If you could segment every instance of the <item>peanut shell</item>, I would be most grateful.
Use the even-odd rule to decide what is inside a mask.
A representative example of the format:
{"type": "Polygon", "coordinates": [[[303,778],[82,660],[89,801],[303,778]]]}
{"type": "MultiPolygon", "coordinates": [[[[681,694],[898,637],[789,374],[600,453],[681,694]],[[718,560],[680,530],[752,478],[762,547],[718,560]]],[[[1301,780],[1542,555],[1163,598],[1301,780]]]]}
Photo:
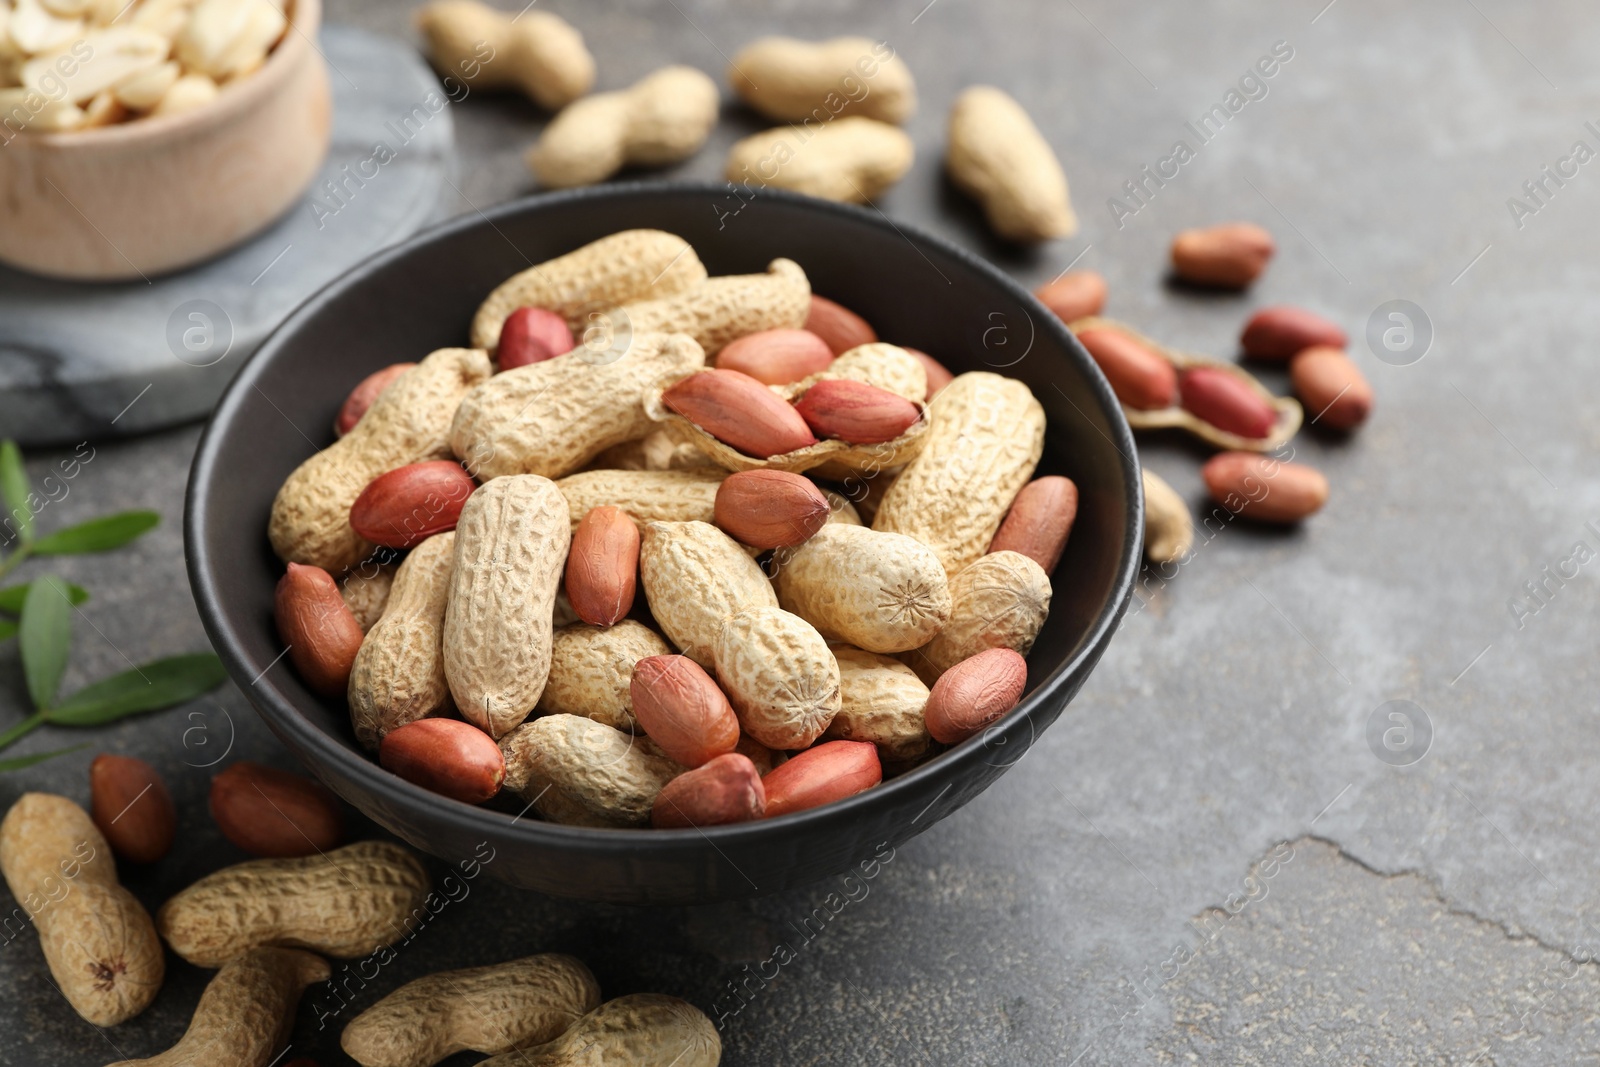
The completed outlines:
{"type": "Polygon", "coordinates": [[[932,548],[951,576],[984,554],[1017,493],[1030,479],[1042,452],[1046,417],[1042,407],[1024,383],[988,372],[971,372],[958,376],[936,396],[929,409],[931,428],[921,451],[896,478],[883,497],[873,520],[873,529],[912,536],[932,548]]]}
{"type": "Polygon", "coordinates": [[[538,715],[577,715],[629,733],[639,733],[638,724],[634,716],[630,688],[634,665],[640,660],[652,656],[670,654],[672,650],[661,636],[637,620],[625,619],[610,627],[595,627],[581,622],[555,630],[548,681],[534,712],[538,715]]]}
{"type": "Polygon", "coordinates": [[[928,753],[932,742],[923,717],[930,690],[911,667],[891,657],[837,644],[832,647],[840,672],[841,708],[823,736],[827,740],[837,739],[875,743],[883,762],[904,763],[920,759],[928,753]]]}
{"type": "Polygon", "coordinates": [[[679,334],[636,332],[624,353],[600,352],[582,346],[566,354],[497,374],[463,396],[448,435],[458,457],[480,478],[486,481],[508,474],[536,474],[555,479],[576,471],[604,449],[645,435],[653,427],[640,404],[645,392],[658,378],[703,367],[705,356],[699,345],[679,334]]]}
{"type": "Polygon", "coordinates": [[[640,563],[642,581],[653,617],[678,649],[708,669],[712,663],[712,648],[729,616],[751,608],[777,608],[778,598],[762,570],[730,536],[706,522],[653,522],[643,526],[640,563]]]}
{"type": "Polygon", "coordinates": [[[366,485],[383,473],[411,463],[450,458],[450,425],[458,405],[471,388],[489,376],[489,360],[484,352],[468,349],[444,349],[434,352],[384,390],[349,433],[302,463],[280,487],[272,506],[268,532],[274,550],[282,560],[318,566],[337,576],[372,552],[374,546],[360,538],[349,525],[349,509],[366,485]]]}
{"type": "Polygon", "coordinates": [[[589,314],[632,301],[660,298],[680,293],[706,280],[706,270],[690,245],[680,237],[660,230],[634,229],[609,235],[562,256],[530,267],[506,280],[487,297],[475,315],[471,333],[473,346],[494,351],[504,321],[518,306],[544,307],[563,316],[577,335],[590,326],[589,314]]]}
{"type": "Polygon", "coordinates": [[[955,575],[949,583],[953,604],[948,623],[928,644],[910,656],[910,663],[930,686],[942,671],[989,648],[1006,647],[1026,656],[1047,619],[1052,593],[1049,577],[1035,561],[1015,551],[1001,551],[984,556],[955,575]]]}
{"type": "Polygon", "coordinates": [[[457,527],[443,637],[444,669],[457,709],[466,720],[498,738],[523,721],[541,697],[549,667],[555,601],[571,536],[568,504],[553,482],[531,474],[494,479],[470,496],[457,527]]]}
{"type": "Polygon", "coordinates": [[[471,1051],[494,1055],[549,1042],[601,1004],[599,985],[587,966],[570,956],[548,952],[487,966],[437,972],[408,982],[362,1012],[346,1025],[339,1040],[344,1051],[365,1067],[430,1067],[458,1052],[471,1051]]]}
{"type": "Polygon", "coordinates": [[[725,618],[711,645],[716,677],[734,708],[743,731],[767,747],[786,750],[806,748],[824,732],[841,707],[839,665],[821,635],[805,619],[776,607],[755,607],[725,618]]]}
{"type": "Polygon", "coordinates": [[[443,630],[454,558],[455,532],[435,534],[410,552],[400,566],[389,595],[387,611],[369,631],[358,652],[350,676],[347,695],[353,728],[359,742],[373,749],[390,730],[421,718],[447,713],[454,707],[443,661],[443,630]]]}
{"type": "Polygon", "coordinates": [[[525,798],[545,819],[562,824],[596,827],[641,827],[648,824],[654,799],[667,782],[688,769],[666,757],[647,737],[636,737],[581,716],[563,714],[540,717],[515,729],[500,741],[506,762],[505,787],[525,798]]]}
{"type": "Polygon", "coordinates": [[[918,648],[932,640],[951,614],[951,593],[941,562],[931,549],[910,537],[842,523],[830,523],[786,555],[774,579],[781,606],[809,621],[826,639],[846,642],[871,652],[892,653],[918,648]]]}
{"type": "Polygon", "coordinates": [[[341,959],[359,958],[401,939],[420,914],[430,893],[428,875],[419,861],[406,849],[390,842],[364,841],[314,856],[286,859],[259,859],[227,867],[201,879],[168,900],[156,915],[157,928],[174,952],[196,966],[217,967],[260,946],[298,946],[341,959]]]}

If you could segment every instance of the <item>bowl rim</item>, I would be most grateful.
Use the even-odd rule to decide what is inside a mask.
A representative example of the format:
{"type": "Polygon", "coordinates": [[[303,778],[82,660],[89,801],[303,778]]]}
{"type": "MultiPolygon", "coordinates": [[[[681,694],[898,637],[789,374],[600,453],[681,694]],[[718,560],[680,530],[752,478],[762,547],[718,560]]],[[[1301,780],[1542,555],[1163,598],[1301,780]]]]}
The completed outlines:
{"type": "Polygon", "coordinates": [[[178,138],[192,131],[226,123],[267,95],[275,93],[311,49],[318,49],[313,41],[321,23],[321,0],[291,0],[288,24],[261,68],[239,79],[221,86],[217,98],[198,108],[169,115],[147,115],[131,120],[93,128],[59,131],[32,131],[24,129],[14,135],[18,146],[68,152],[85,152],[97,148],[126,148],[132,143],[178,138]]]}
{"type": "MultiPolygon", "coordinates": [[[[1079,355],[1115,437],[1107,440],[1120,455],[1127,503],[1123,518],[1129,534],[1109,599],[1085,633],[1079,649],[1040,682],[1038,688],[992,726],[913,769],[855,795],[814,808],[741,823],[678,829],[583,827],[523,818],[531,804],[516,816],[444,797],[398,777],[362,752],[334,739],[274,688],[245,684],[246,698],[280,738],[326,753],[326,759],[358,787],[405,808],[429,807],[428,819],[463,834],[480,833],[486,819],[507,843],[577,846],[606,855],[699,851],[705,844],[735,846],[816,824],[846,822],[871,807],[913,792],[931,779],[952,776],[928,807],[936,803],[997,739],[1002,746],[1021,742],[1024,755],[1037,737],[1031,721],[1101,657],[1128,606],[1142,557],[1143,506],[1142,481],[1132,431],[1108,382],[1085,352],[1079,355]]],[[[215,578],[212,553],[203,535],[212,503],[200,488],[217,477],[220,449],[230,424],[285,339],[329,303],[363,284],[369,276],[431,244],[524,212],[553,210],[574,202],[651,195],[701,196],[726,192],[725,183],[640,180],[534,194],[483,210],[475,209],[427,229],[356,264],[296,307],[268,336],[235,375],[209,417],[195,453],[185,493],[184,530],[186,562],[191,589],[207,635],[235,683],[259,677],[257,665],[247,660],[238,632],[227,622],[215,578]]],[[[995,285],[1020,305],[1070,352],[1079,349],[1071,332],[1022,285],[976,254],[916,226],[893,221],[882,212],[781,190],[761,189],[755,195],[876,229],[939,250],[995,285]]]]}

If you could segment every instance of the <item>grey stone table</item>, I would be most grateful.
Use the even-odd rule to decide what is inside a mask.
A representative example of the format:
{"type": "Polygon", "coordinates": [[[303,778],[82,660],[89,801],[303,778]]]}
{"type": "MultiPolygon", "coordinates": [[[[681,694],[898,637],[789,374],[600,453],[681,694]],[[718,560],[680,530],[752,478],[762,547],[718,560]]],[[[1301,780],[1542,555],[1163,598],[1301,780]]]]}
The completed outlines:
{"type": "MultiPolygon", "coordinates": [[[[1600,880],[1600,727],[1595,719],[1600,447],[1596,228],[1600,173],[1571,154],[1600,124],[1600,17],[1580,2],[1304,0],[1283,4],[1026,0],[783,4],[677,0],[644,13],[639,4],[549,1],[585,31],[610,88],[674,60],[719,72],[738,45],[760,33],[866,33],[890,40],[919,75],[918,164],[881,208],[989,253],[1031,285],[1077,261],[1108,275],[1112,313],[1193,350],[1228,355],[1245,314],[1265,302],[1298,301],[1344,321],[1380,399],[1372,424],[1349,442],[1305,433],[1294,444],[1335,486],[1327,511],[1295,532],[1219,523],[1181,574],[1153,576],[1082,697],[993,790],[896,852],[863,897],[829,913],[831,883],[744,903],[654,913],[553,902],[478,881],[331,1020],[304,1006],[291,1053],[339,1065],[338,1022],[407,978],[544,948],[589,960],[608,994],[660,989],[723,1012],[728,1064],[788,1067],[805,1064],[1575,1064],[1600,1062],[1595,884],[1600,880]],[[1084,225],[1081,237],[1027,256],[996,247],[939,176],[943,110],[957,88],[993,80],[1026,101],[1065,160],[1084,225]],[[1183,225],[1238,216],[1269,225],[1282,251],[1248,297],[1204,297],[1163,285],[1164,245],[1183,225]],[[1281,40],[1294,55],[1203,143],[1190,130],[1281,40]],[[1362,339],[1369,316],[1394,299],[1415,304],[1413,348],[1376,357],[1362,339]],[[1176,175],[1132,200],[1124,189],[1185,139],[1194,153],[1176,175]],[[818,909],[828,921],[807,940],[794,930],[818,909]],[[781,941],[798,957],[778,968],[766,962],[781,941]]],[[[205,643],[183,577],[178,521],[193,428],[103,447],[41,521],[56,524],[114,507],[155,506],[168,520],[131,552],[61,562],[61,573],[92,588],[71,673],[79,681],[205,643]]],[[[104,731],[95,745],[156,760],[185,812],[175,854],[131,883],[150,904],[235,853],[215,837],[205,813],[206,764],[219,756],[286,759],[233,688],[190,707],[104,731]]],[[[0,948],[0,1064],[96,1064],[165,1048],[182,1031],[205,975],[180,964],[146,1016],[101,1034],[73,1015],[46,981],[32,937],[0,948]]],[[[469,211],[530,191],[518,157],[543,120],[522,102],[472,98],[454,109],[462,160],[454,210],[469,211]]],[[[0,779],[0,803],[33,786],[84,795],[87,752],[0,779]]],[[[1200,506],[1199,452],[1171,439],[1150,439],[1145,459],[1200,506]]],[[[407,6],[387,0],[333,0],[329,18],[405,35],[407,6]]],[[[725,146],[755,123],[732,107],[711,148],[676,173],[715,178],[725,146]]],[[[23,683],[12,646],[0,647],[0,724],[22,715],[23,683]]],[[[22,752],[66,744],[62,732],[41,731],[22,752]]]]}

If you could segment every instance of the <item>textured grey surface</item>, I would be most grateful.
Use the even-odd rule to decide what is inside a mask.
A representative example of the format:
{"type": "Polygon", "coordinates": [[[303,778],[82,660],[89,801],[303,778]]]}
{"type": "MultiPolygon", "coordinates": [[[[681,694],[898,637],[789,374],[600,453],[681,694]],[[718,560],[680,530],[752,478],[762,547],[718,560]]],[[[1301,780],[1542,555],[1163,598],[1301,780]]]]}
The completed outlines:
{"type": "MultiPolygon", "coordinates": [[[[1380,398],[1372,424],[1348,443],[1308,432],[1294,444],[1335,486],[1327,511],[1293,533],[1226,525],[1170,583],[1152,581],[1081,697],[1010,774],[976,802],[904,847],[867,883],[830,884],[742,904],[651,913],[552,902],[477,881],[353,1002],[355,1011],[411,976],[548,948],[589,960],[608,995],[652,989],[741,1010],[725,1022],[728,1064],[1451,1064],[1457,1067],[1594,1063],[1600,785],[1594,712],[1597,569],[1593,558],[1519,621],[1507,604],[1585,544],[1600,553],[1600,483],[1594,473],[1600,369],[1586,352],[1600,325],[1593,238],[1600,176],[1589,164],[1517,228],[1505,201],[1566,153],[1600,112],[1600,20],[1587,4],[1436,0],[1399,7],[1363,0],[1272,5],[948,0],[873,5],[674,2],[645,13],[635,5],[552,3],[586,32],[610,88],[673,60],[718,72],[738,45],[762,32],[878,34],[905,55],[919,78],[918,165],[881,208],[990,253],[1032,285],[1082,257],[1112,282],[1111,313],[1179,346],[1226,356],[1248,310],[1270,302],[1300,302],[1345,322],[1380,398]],[[1030,256],[996,248],[938,175],[943,110],[958,87],[982,79],[1010,88],[1032,109],[1067,164],[1084,232],[1030,256]],[[1175,228],[1235,216],[1264,222],[1280,237],[1278,260],[1248,297],[1199,296],[1163,286],[1163,248],[1175,228]],[[1227,127],[1119,231],[1104,205],[1280,39],[1296,54],[1227,127]],[[1392,298],[1419,303],[1437,329],[1432,351],[1411,367],[1381,364],[1359,342],[1369,313],[1392,298]],[[1417,702],[1435,728],[1430,751],[1411,767],[1380,761],[1365,740],[1373,711],[1394,698],[1417,702]],[[764,982],[757,972],[783,942],[795,955],[764,982]],[[808,940],[796,927],[829,904],[839,910],[808,940]],[[719,998],[748,980],[748,1002],[719,998]]],[[[136,552],[63,564],[62,573],[93,588],[74,676],[91,679],[135,660],[204,644],[184,583],[176,524],[193,430],[103,448],[46,524],[117,506],[158,506],[170,520],[136,552]]],[[[179,965],[151,1013],[102,1036],[76,1018],[43,980],[37,946],[25,938],[0,948],[0,1064],[92,1064],[162,1048],[182,1031],[203,976],[179,965]]],[[[103,746],[145,753],[167,770],[187,820],[175,856],[132,882],[151,904],[226,857],[202,811],[210,752],[193,743],[237,727],[234,754],[283,759],[238,693],[225,689],[212,701],[106,732],[103,746]]],[[[529,104],[484,98],[456,108],[463,211],[531,190],[517,158],[542,121],[529,104]]],[[[1198,505],[1200,452],[1177,440],[1148,440],[1146,459],[1198,505]]],[[[88,753],[0,780],[0,801],[29,786],[83,794],[88,753]]],[[[406,4],[335,0],[329,18],[405,34],[406,4]]],[[[675,173],[715,178],[727,143],[756,123],[731,107],[711,149],[675,173]]],[[[346,1064],[309,1006],[297,1027],[294,1053],[346,1064]]],[[[20,714],[22,688],[12,647],[0,648],[4,722],[20,714]]],[[[26,751],[64,742],[44,731],[26,751]]]]}
{"type": "Polygon", "coordinates": [[[453,166],[450,107],[427,67],[404,42],[348,27],[332,26],[322,34],[318,43],[329,64],[335,116],[327,158],[307,193],[274,224],[244,245],[190,269],[148,280],[90,285],[47,279],[0,267],[0,429],[23,444],[76,442],[84,437],[135,434],[190,421],[208,411],[237,369],[287,313],[323,285],[372,253],[413,233],[434,215],[453,166]]]}

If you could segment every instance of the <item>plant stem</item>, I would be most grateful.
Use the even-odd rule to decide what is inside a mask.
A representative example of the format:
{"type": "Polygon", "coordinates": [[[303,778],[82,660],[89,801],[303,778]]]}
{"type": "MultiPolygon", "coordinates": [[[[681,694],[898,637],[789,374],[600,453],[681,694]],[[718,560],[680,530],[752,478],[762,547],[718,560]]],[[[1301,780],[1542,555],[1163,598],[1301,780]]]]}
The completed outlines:
{"type": "Polygon", "coordinates": [[[0,560],[0,579],[2,579],[31,555],[33,545],[31,539],[23,542],[10,556],[0,560]]]}
{"type": "Polygon", "coordinates": [[[46,721],[46,711],[37,711],[9,729],[0,734],[0,750],[5,749],[16,742],[46,721]]]}

